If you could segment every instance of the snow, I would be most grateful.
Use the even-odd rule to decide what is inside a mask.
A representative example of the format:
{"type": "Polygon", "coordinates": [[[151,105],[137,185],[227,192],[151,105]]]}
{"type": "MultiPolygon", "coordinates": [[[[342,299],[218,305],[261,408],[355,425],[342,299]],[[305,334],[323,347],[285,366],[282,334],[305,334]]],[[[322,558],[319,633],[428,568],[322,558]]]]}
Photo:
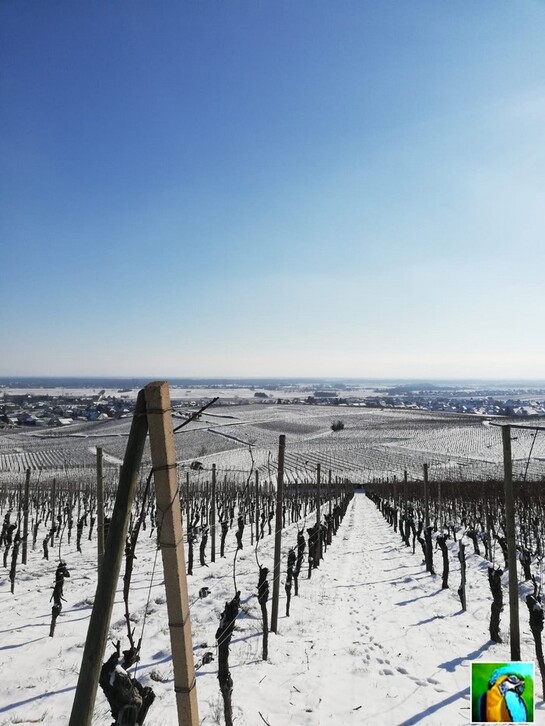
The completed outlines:
{"type": "MultiPolygon", "coordinates": [[[[235,725],[252,726],[266,722],[273,726],[320,726],[442,724],[455,726],[470,722],[470,662],[475,661],[509,661],[507,607],[501,617],[506,644],[492,644],[488,637],[488,621],[491,599],[486,578],[486,563],[479,557],[468,555],[467,588],[468,612],[462,612],[456,590],[459,584],[459,567],[455,551],[451,552],[450,590],[441,590],[441,559],[435,553],[436,577],[426,573],[418,548],[414,556],[363,493],[356,493],[335,538],[309,581],[305,564],[300,574],[298,597],[292,597],[290,618],[285,617],[285,595],[282,581],[278,633],[269,635],[269,661],[261,660],[261,613],[256,599],[258,568],[248,526],[244,533],[244,548],[237,557],[236,579],[241,595],[241,610],[232,640],[230,660],[235,725]]],[[[17,723],[68,724],[96,584],[95,541],[84,539],[82,555],[64,541],[62,555],[72,575],[63,588],[66,602],[57,622],[55,637],[49,639],[50,599],[57,562],[41,560],[41,551],[29,551],[29,565],[19,566],[14,596],[10,595],[7,571],[0,582],[1,651],[0,726],[17,723]]],[[[160,556],[152,578],[156,550],[148,528],[139,540],[131,590],[131,604],[136,638],[140,637],[146,611],[142,655],[137,674],[143,684],[152,686],[157,696],[145,722],[149,726],[177,724],[167,613],[160,556]]],[[[226,601],[234,595],[232,567],[236,543],[232,529],[227,540],[227,557],[204,568],[197,564],[189,581],[195,664],[200,663],[205,652],[215,652],[215,633],[226,601]],[[203,599],[198,596],[201,587],[209,587],[211,594],[203,599]]],[[[201,724],[224,723],[217,677],[217,660],[197,669],[197,687],[201,724]]],[[[120,580],[111,624],[110,641],[122,638],[122,649],[127,647],[120,580]]],[[[535,660],[526,607],[521,599],[522,659],[535,660]]],[[[265,537],[256,550],[259,562],[273,570],[273,537],[265,537]]],[[[284,581],[288,547],[296,547],[296,523],[283,530],[282,577],[284,581]]],[[[108,704],[99,688],[93,723],[110,724],[108,704]]],[[[544,703],[538,699],[535,723],[545,723],[544,703]]]]}

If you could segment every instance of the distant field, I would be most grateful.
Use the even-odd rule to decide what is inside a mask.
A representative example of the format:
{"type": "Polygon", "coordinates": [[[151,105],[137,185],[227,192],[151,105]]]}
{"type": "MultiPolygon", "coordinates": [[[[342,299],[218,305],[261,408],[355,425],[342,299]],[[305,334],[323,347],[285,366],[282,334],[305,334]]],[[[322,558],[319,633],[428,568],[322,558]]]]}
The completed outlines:
{"type": "MultiPolygon", "coordinates": [[[[176,434],[177,457],[182,467],[197,459],[209,470],[213,462],[219,470],[249,471],[253,461],[265,477],[274,478],[279,434],[286,434],[286,474],[288,480],[312,477],[318,462],[325,471],[359,482],[388,477],[402,478],[405,469],[411,477],[421,477],[423,463],[428,463],[431,477],[455,479],[480,479],[502,476],[502,449],[500,429],[489,425],[479,417],[464,415],[327,406],[251,404],[211,410],[176,434]],[[340,418],[345,426],[342,431],[332,432],[330,423],[340,418]]],[[[22,474],[27,468],[49,472],[77,467],[94,468],[97,445],[103,448],[108,466],[117,466],[123,460],[131,419],[91,423],[80,422],[61,429],[13,429],[0,432],[0,470],[3,480],[14,474],[22,474]]],[[[513,453],[515,473],[523,476],[528,463],[527,477],[533,479],[545,477],[545,434],[538,435],[529,462],[528,458],[533,440],[531,431],[514,430],[513,453]]],[[[149,465],[149,449],[145,448],[145,462],[149,465]]]]}

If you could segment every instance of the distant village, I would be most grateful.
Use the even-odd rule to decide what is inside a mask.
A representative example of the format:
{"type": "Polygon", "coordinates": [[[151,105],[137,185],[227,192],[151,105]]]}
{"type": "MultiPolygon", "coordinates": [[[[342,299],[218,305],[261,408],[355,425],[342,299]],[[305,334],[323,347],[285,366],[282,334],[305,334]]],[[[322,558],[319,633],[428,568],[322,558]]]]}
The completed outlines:
{"type": "Polygon", "coordinates": [[[34,426],[38,427],[55,426],[66,426],[78,421],[85,421],[90,422],[117,419],[131,415],[134,408],[134,401],[124,398],[113,396],[105,396],[105,390],[96,395],[80,396],[63,395],[59,396],[53,396],[45,394],[14,394],[0,393],[0,425],[9,426],[34,426]]]}
{"type": "MultiPolygon", "coordinates": [[[[536,417],[545,416],[545,391],[533,390],[530,396],[506,398],[504,391],[499,392],[465,395],[460,391],[415,391],[388,389],[377,391],[377,395],[362,396],[350,395],[350,390],[345,387],[314,390],[304,387],[291,386],[284,397],[278,397],[278,393],[267,393],[267,385],[262,391],[249,388],[247,397],[236,396],[220,398],[214,406],[248,405],[252,403],[266,405],[304,405],[351,407],[443,412],[485,416],[536,417]]],[[[87,395],[57,395],[21,393],[11,394],[0,390],[0,427],[51,427],[68,426],[76,422],[100,422],[132,416],[136,400],[124,394],[126,389],[121,389],[117,395],[106,395],[105,390],[87,395]]],[[[173,406],[188,410],[193,410],[208,403],[210,399],[197,397],[193,400],[172,400],[173,406]]],[[[182,417],[186,415],[181,409],[176,415],[182,417]]]]}
{"type": "Polygon", "coordinates": [[[512,399],[502,400],[489,396],[478,397],[472,396],[466,398],[459,395],[452,396],[411,394],[385,395],[374,395],[361,398],[346,396],[340,396],[337,392],[319,391],[301,401],[308,404],[321,405],[359,406],[371,408],[445,412],[486,416],[518,416],[522,417],[535,416],[545,416],[545,401],[536,399],[512,399]]]}
{"type": "MultiPolygon", "coordinates": [[[[481,398],[440,397],[432,398],[421,396],[408,397],[388,396],[384,397],[371,397],[364,399],[363,405],[370,407],[421,410],[490,416],[528,417],[545,416],[545,403],[541,401],[528,399],[515,399],[499,400],[489,396],[481,398]]],[[[346,402],[350,405],[350,399],[346,402]]],[[[358,405],[356,402],[351,405],[358,405]]]]}

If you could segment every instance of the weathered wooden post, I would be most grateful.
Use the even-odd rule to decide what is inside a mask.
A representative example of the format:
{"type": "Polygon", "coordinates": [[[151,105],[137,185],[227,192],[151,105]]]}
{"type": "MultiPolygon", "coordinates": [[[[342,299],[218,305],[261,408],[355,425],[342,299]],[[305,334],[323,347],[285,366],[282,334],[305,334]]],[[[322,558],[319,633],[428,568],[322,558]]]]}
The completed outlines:
{"type": "Polygon", "coordinates": [[[424,462],[423,467],[424,491],[425,516],[425,527],[429,527],[429,498],[428,475],[428,464],[424,462]]]}
{"type": "Polygon", "coordinates": [[[23,533],[22,556],[22,564],[27,565],[27,551],[28,529],[29,507],[29,492],[31,471],[29,467],[26,471],[23,504],[23,533]]]}
{"type": "Polygon", "coordinates": [[[146,409],[149,424],[150,446],[156,493],[158,524],[158,540],[162,555],[174,675],[174,680],[179,726],[198,726],[199,721],[189,608],[180,501],[177,482],[175,449],[172,422],[170,395],[167,382],[152,382],[145,387],[146,409]]]}
{"type": "Polygon", "coordinates": [[[143,389],[138,396],[124,459],[106,547],[105,557],[108,563],[99,573],[97,587],[88,629],[69,726],[91,726],[98,684],[109,628],[126,538],[131,507],[139,479],[139,471],[147,433],[147,419],[145,413],[145,399],[143,389]]]}
{"type": "Polygon", "coordinates": [[[408,475],[407,470],[404,470],[404,524],[403,522],[404,530],[404,538],[406,546],[410,546],[410,542],[409,535],[410,529],[408,521],[408,475]]]}
{"type": "Polygon", "coordinates": [[[17,498],[16,502],[17,520],[18,518],[17,524],[20,528],[20,524],[22,509],[22,486],[20,481],[17,488],[17,498]]]}
{"type": "Polygon", "coordinates": [[[186,525],[188,544],[192,534],[190,524],[190,476],[189,472],[186,472],[186,525]]]}
{"type": "Polygon", "coordinates": [[[257,469],[255,472],[255,538],[256,544],[259,540],[259,525],[260,521],[259,496],[259,473],[257,469]]]}
{"type": "Polygon", "coordinates": [[[212,468],[211,501],[210,516],[211,551],[211,556],[210,558],[211,562],[215,562],[216,548],[216,464],[212,463],[212,468]]]}
{"type": "Polygon", "coordinates": [[[511,661],[520,661],[519,601],[517,575],[517,558],[515,536],[515,500],[513,488],[511,442],[511,426],[502,424],[502,431],[504,466],[504,485],[507,547],[508,553],[510,628],[511,661]]]}
{"type": "Polygon", "coordinates": [[[283,433],[279,438],[278,469],[277,481],[276,504],[275,540],[273,578],[273,593],[271,611],[271,632],[277,633],[278,614],[279,606],[280,579],[281,557],[282,514],[283,500],[283,485],[284,469],[285,441],[286,437],[283,433]]]}
{"type": "Polygon", "coordinates": [[[96,450],[97,464],[97,558],[98,570],[100,571],[103,562],[104,552],[104,500],[103,477],[103,452],[102,447],[97,446],[96,450]]]}
{"type": "Polygon", "coordinates": [[[319,462],[317,465],[316,480],[316,524],[318,540],[318,564],[323,557],[321,529],[321,466],[319,462]]]}
{"type": "Polygon", "coordinates": [[[439,530],[440,534],[443,534],[443,518],[441,508],[441,481],[439,481],[437,485],[438,486],[437,497],[438,516],[439,522],[439,530]]]}
{"type": "Polygon", "coordinates": [[[52,488],[51,493],[51,518],[50,539],[50,543],[52,547],[54,544],[54,538],[56,530],[56,478],[53,478],[52,488]]]}
{"type": "Polygon", "coordinates": [[[394,532],[397,532],[397,477],[394,473],[394,477],[392,485],[393,492],[394,498],[394,509],[393,514],[394,532]]]}
{"type": "Polygon", "coordinates": [[[332,544],[333,525],[332,502],[332,472],[329,468],[328,475],[328,514],[327,537],[327,543],[328,545],[332,544]]]}

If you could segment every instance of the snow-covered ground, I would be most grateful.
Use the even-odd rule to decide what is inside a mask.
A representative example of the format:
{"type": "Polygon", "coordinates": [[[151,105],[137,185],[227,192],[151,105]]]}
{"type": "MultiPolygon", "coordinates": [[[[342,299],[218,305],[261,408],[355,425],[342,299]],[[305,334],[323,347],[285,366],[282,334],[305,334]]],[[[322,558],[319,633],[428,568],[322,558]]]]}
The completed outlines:
{"type": "MultiPolygon", "coordinates": [[[[303,566],[299,597],[292,598],[291,617],[285,617],[285,592],[282,584],[278,633],[269,635],[269,661],[261,661],[261,616],[256,596],[258,569],[246,527],[244,549],[238,556],[236,577],[242,605],[230,649],[235,725],[250,726],[267,723],[271,726],[319,726],[441,724],[452,726],[470,723],[470,661],[509,661],[509,644],[491,644],[488,634],[490,596],[482,559],[468,556],[468,612],[462,613],[456,591],[460,580],[457,558],[451,557],[451,590],[441,590],[441,577],[426,574],[420,553],[405,547],[368,498],[357,492],[322,563],[309,580],[303,566]]],[[[82,555],[64,543],[62,554],[72,574],[64,589],[66,601],[53,638],[49,638],[50,598],[57,561],[42,561],[40,551],[30,552],[28,566],[19,566],[15,595],[11,595],[6,570],[0,582],[0,684],[0,726],[18,723],[68,724],[95,587],[95,542],[85,540],[82,555]]],[[[140,636],[147,605],[139,678],[158,694],[145,722],[150,726],[177,724],[161,558],[152,577],[156,549],[147,529],[139,541],[131,591],[136,637],[140,636]]],[[[207,650],[215,652],[215,634],[225,602],[233,596],[232,564],[235,546],[234,530],[228,535],[228,556],[205,568],[197,566],[189,579],[195,664],[207,650]],[[198,591],[203,585],[211,589],[210,597],[198,599],[198,591]]],[[[197,686],[201,724],[224,723],[215,661],[198,669],[197,686]]],[[[121,580],[111,623],[111,640],[122,638],[126,648],[121,580]]],[[[533,647],[525,605],[521,604],[522,658],[533,661],[533,647]]],[[[99,688],[93,723],[110,724],[108,704],[99,688]]],[[[257,557],[272,570],[273,540],[268,536],[258,546],[257,557]]],[[[291,525],[283,531],[283,581],[288,548],[296,545],[296,525],[291,525]]],[[[545,723],[545,712],[539,688],[535,723],[545,723]]],[[[507,609],[502,616],[503,633],[507,630],[507,609]]],[[[436,553],[436,570],[442,569],[436,553]]]]}
{"type": "MultiPolygon", "coordinates": [[[[475,416],[415,411],[385,410],[335,406],[277,405],[254,404],[223,407],[204,413],[201,418],[180,429],[176,436],[177,458],[180,465],[187,466],[197,458],[207,470],[214,464],[226,473],[252,469],[252,458],[262,477],[269,477],[268,464],[276,459],[279,434],[287,434],[285,473],[288,480],[314,476],[317,463],[334,474],[358,482],[396,477],[401,480],[406,470],[410,479],[421,479],[423,463],[428,464],[430,479],[479,481],[503,477],[503,452],[500,429],[475,416]],[[344,424],[344,429],[332,432],[331,423],[340,418],[344,424]]],[[[95,447],[100,446],[112,462],[123,459],[132,419],[128,417],[95,422],[77,421],[69,426],[57,428],[22,427],[0,430],[0,483],[14,484],[14,475],[24,477],[27,468],[46,476],[70,476],[83,465],[88,466],[91,480],[95,479],[95,447]]],[[[545,476],[545,436],[534,437],[532,428],[518,430],[512,441],[514,476],[539,481],[545,476]]],[[[145,447],[144,462],[150,463],[149,448],[145,447]]],[[[181,416],[175,415],[176,425],[181,423],[181,416]]]]}

